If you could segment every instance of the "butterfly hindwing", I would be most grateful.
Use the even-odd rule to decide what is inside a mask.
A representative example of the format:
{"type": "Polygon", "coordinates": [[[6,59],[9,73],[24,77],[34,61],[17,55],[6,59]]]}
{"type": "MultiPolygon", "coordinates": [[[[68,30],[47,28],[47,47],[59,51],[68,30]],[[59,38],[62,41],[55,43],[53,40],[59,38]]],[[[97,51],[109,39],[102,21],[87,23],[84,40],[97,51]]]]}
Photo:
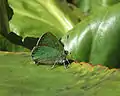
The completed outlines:
{"type": "Polygon", "coordinates": [[[38,46],[40,47],[35,47],[32,53],[32,59],[38,63],[43,63],[50,64],[54,64],[54,62],[58,61],[60,58],[61,60],[62,54],[63,53],[51,47],[45,46],[38,46]]]}

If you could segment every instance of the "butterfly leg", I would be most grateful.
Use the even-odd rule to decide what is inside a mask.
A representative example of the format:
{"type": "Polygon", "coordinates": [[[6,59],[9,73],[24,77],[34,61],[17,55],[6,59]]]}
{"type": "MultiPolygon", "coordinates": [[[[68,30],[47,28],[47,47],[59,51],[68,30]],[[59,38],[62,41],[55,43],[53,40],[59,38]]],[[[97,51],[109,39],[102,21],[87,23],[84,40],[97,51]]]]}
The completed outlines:
{"type": "Polygon", "coordinates": [[[66,60],[68,64],[67,65],[64,61],[64,68],[67,69],[69,64],[70,64],[69,60],[66,58],[65,62],[66,60]]]}
{"type": "Polygon", "coordinates": [[[54,68],[57,62],[56,60],[51,68],[52,70],[54,68]]]}
{"type": "Polygon", "coordinates": [[[39,62],[36,60],[34,60],[34,63],[37,65],[39,65],[39,62]]]}
{"type": "Polygon", "coordinates": [[[67,66],[64,61],[64,68],[67,69],[67,66]]]}
{"type": "Polygon", "coordinates": [[[71,63],[69,61],[66,57],[66,61],[68,62],[69,65],[71,63]]]}

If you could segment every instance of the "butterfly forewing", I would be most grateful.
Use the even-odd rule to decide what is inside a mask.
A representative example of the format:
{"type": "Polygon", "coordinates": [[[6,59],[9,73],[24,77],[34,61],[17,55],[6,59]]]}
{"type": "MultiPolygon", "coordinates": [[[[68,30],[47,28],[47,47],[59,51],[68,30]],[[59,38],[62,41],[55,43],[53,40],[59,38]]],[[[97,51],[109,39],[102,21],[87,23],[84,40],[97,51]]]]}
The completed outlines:
{"type": "Polygon", "coordinates": [[[37,46],[48,46],[56,49],[62,51],[64,50],[64,46],[63,45],[54,35],[49,32],[48,32],[43,35],[41,36],[43,37],[40,37],[37,43],[37,46]]]}

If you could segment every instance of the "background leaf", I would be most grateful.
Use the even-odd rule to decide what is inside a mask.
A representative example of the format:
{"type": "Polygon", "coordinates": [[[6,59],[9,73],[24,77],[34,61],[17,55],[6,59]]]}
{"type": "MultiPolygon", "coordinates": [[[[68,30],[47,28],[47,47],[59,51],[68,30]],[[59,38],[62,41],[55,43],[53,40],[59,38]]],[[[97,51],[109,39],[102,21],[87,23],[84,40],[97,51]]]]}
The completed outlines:
{"type": "Polygon", "coordinates": [[[64,1],[66,0],[45,0],[47,1],[39,0],[31,0],[28,2],[29,1],[19,0],[15,2],[13,1],[15,0],[9,0],[9,4],[10,4],[14,11],[14,16],[10,22],[10,27],[12,32],[15,32],[18,36],[22,36],[24,40],[25,37],[38,37],[42,34],[49,31],[54,33],[57,37],[60,37],[64,34],[69,30],[73,28],[73,27],[77,22],[77,18],[75,18],[75,15],[71,12],[72,10],[68,7],[66,2],[64,1]]]}
{"type": "Polygon", "coordinates": [[[27,51],[29,50],[23,47],[24,46],[16,45],[12,43],[4,37],[1,35],[0,36],[0,51],[6,51],[10,52],[11,51],[16,52],[23,51],[27,51]]]}
{"type": "Polygon", "coordinates": [[[12,36],[14,35],[8,34],[10,30],[9,27],[9,21],[12,17],[13,13],[12,9],[9,7],[7,0],[0,0],[0,50],[3,51],[26,51],[24,50],[28,51],[26,49],[21,46],[15,45],[16,44],[22,45],[22,41],[21,43],[20,38],[19,39],[15,37],[12,36]],[[13,38],[8,40],[9,37],[13,38]],[[14,41],[14,45],[13,43],[14,41]]]}

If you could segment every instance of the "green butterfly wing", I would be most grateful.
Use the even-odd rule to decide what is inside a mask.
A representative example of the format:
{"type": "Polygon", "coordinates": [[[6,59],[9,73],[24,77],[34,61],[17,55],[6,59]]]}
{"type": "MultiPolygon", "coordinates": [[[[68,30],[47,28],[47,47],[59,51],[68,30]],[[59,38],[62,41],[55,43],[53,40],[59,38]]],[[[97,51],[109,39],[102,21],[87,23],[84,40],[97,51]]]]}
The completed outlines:
{"type": "Polygon", "coordinates": [[[44,34],[39,38],[39,39],[36,45],[33,49],[31,54],[32,58],[35,62],[36,63],[50,64],[57,63],[63,63],[64,60],[66,60],[66,56],[67,54],[65,50],[64,52],[64,47],[63,45],[52,33],[48,32],[44,34]]]}
{"type": "Polygon", "coordinates": [[[55,62],[60,60],[61,59],[62,60],[64,56],[61,55],[63,55],[63,51],[58,51],[57,49],[47,46],[39,46],[37,47],[38,46],[34,47],[34,48],[31,55],[33,60],[37,63],[48,64],[54,64],[55,62]]]}
{"type": "Polygon", "coordinates": [[[40,37],[36,45],[37,46],[48,46],[56,49],[60,51],[63,51],[64,50],[64,46],[63,45],[52,33],[48,32],[47,32],[43,35],[41,36],[43,37],[40,37]]]}

